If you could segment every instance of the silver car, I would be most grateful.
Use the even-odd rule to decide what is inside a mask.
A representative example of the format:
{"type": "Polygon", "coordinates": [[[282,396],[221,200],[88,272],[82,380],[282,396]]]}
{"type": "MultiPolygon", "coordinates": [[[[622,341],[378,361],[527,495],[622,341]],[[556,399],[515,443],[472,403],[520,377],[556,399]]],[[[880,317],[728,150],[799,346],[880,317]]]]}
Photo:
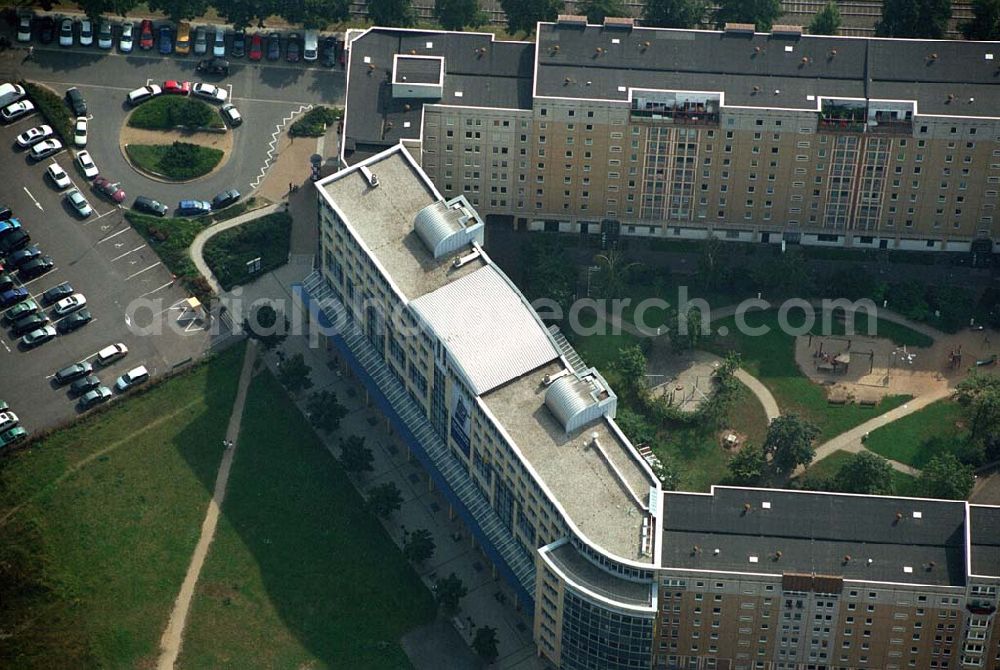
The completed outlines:
{"type": "Polygon", "coordinates": [[[208,46],[207,39],[207,32],[205,27],[201,26],[196,28],[193,43],[194,43],[193,50],[195,55],[204,55],[207,51],[208,46]]]}
{"type": "Polygon", "coordinates": [[[122,53],[128,53],[132,52],[134,44],[134,24],[131,22],[126,22],[122,24],[119,42],[119,51],[122,53]]]}
{"type": "Polygon", "coordinates": [[[81,218],[89,217],[93,212],[93,211],[86,198],[76,187],[66,192],[66,197],[72,206],[81,218]]]}

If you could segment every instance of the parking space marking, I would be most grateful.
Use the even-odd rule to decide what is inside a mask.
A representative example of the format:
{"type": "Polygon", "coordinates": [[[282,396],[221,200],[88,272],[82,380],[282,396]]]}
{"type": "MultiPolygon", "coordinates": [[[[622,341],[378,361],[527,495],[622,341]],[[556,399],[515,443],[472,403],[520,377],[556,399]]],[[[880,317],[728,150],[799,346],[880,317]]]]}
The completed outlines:
{"type": "Polygon", "coordinates": [[[83,223],[83,225],[87,225],[95,222],[99,220],[106,215],[111,214],[120,210],[115,210],[113,209],[98,215],[98,216],[91,218],[83,223]]]}
{"type": "Polygon", "coordinates": [[[3,347],[6,349],[7,353],[11,353],[12,351],[9,346],[8,346],[4,340],[0,340],[0,344],[3,344],[3,347]]]}
{"type": "Polygon", "coordinates": [[[126,232],[132,228],[130,226],[126,226],[120,230],[103,238],[96,243],[99,244],[110,240],[117,236],[122,234],[126,232]]]}
{"type": "Polygon", "coordinates": [[[139,275],[162,264],[161,262],[157,262],[149,266],[126,277],[126,281],[130,280],[139,275]]]}
{"type": "Polygon", "coordinates": [[[28,189],[26,186],[23,186],[23,189],[25,192],[31,199],[39,210],[44,211],[42,206],[28,189]]]}
{"type": "Polygon", "coordinates": [[[147,292],[139,296],[139,298],[146,297],[166,288],[172,285],[175,282],[170,281],[157,288],[147,292]]]}
{"type": "Polygon", "coordinates": [[[81,86],[85,88],[92,88],[113,90],[122,91],[131,91],[132,89],[125,87],[96,84],[79,84],[71,82],[37,80],[42,83],[60,86],[81,86]]]}
{"type": "MultiPolygon", "coordinates": [[[[35,278],[26,282],[22,283],[22,286],[26,287],[35,282],[39,280],[44,278],[44,275],[35,278]]],[[[53,269],[49,272],[53,272],[58,271],[58,267],[53,267],[53,269]]]]}
{"type": "Polygon", "coordinates": [[[111,263],[112,262],[116,261],[130,254],[140,250],[146,247],[146,244],[143,244],[129,251],[123,253],[111,259],[111,263]]]}

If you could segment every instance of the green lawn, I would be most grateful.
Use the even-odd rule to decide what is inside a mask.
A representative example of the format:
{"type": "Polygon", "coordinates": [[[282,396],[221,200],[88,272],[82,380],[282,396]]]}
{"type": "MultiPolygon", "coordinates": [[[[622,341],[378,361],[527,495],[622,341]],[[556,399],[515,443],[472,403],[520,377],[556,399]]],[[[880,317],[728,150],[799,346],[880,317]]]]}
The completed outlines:
{"type": "Polygon", "coordinates": [[[225,154],[221,150],[189,143],[175,142],[169,145],[151,145],[129,144],[124,147],[130,161],[141,170],[168,180],[183,181],[194,179],[209,173],[217,166],[225,154]]]}
{"type": "MultiPolygon", "coordinates": [[[[870,336],[888,339],[898,346],[917,347],[929,347],[933,345],[934,340],[930,337],[904,325],[883,319],[876,319],[874,331],[870,336]]],[[[870,320],[866,312],[859,312],[855,314],[854,327],[854,333],[860,336],[869,336],[869,326],[870,320]]],[[[845,335],[846,320],[835,317],[839,314],[835,312],[830,320],[830,327],[828,335],[845,335]]],[[[824,326],[820,316],[812,332],[816,334],[823,334],[824,326]]],[[[843,316],[842,310],[838,316],[843,316]]]]}
{"type": "Polygon", "coordinates": [[[0,610],[6,636],[0,646],[0,666],[13,668],[153,667],[159,642],[196,543],[221,457],[221,442],[231,410],[244,349],[240,345],[179,376],[143,390],[123,401],[2,460],[0,475],[0,610]]]}
{"type": "Polygon", "coordinates": [[[162,261],[173,274],[183,278],[194,278],[200,276],[190,258],[188,250],[196,235],[208,225],[201,217],[195,218],[180,217],[174,218],[162,218],[129,211],[124,216],[157,253],[162,261]]]}
{"type": "Polygon", "coordinates": [[[592,335],[575,337],[572,342],[574,347],[582,359],[588,366],[594,366],[604,374],[618,358],[620,350],[629,347],[640,344],[640,338],[629,333],[623,333],[616,335],[592,335]]]}
{"type": "MultiPolygon", "coordinates": [[[[843,450],[838,450],[823,459],[812,464],[799,479],[804,489],[820,489],[822,483],[832,480],[840,469],[854,454],[843,450]]],[[[905,473],[893,470],[894,495],[911,496],[917,495],[916,488],[916,478],[905,473]]]]}
{"type": "Polygon", "coordinates": [[[946,399],[931,404],[918,411],[871,432],[865,443],[867,448],[887,458],[921,468],[938,452],[958,450],[965,439],[965,431],[961,424],[964,419],[963,409],[954,400],[946,399]]]}
{"type": "Polygon", "coordinates": [[[783,413],[793,412],[815,423],[820,429],[819,443],[827,440],[871,418],[903,404],[908,400],[909,396],[887,396],[876,407],[864,407],[853,404],[831,406],[822,387],[808,379],[799,369],[794,360],[794,338],[782,332],[778,327],[776,311],[748,313],[746,321],[749,326],[767,325],[770,329],[768,333],[758,336],[752,336],[737,332],[734,317],[713,322],[713,330],[717,333],[720,326],[726,326],[729,334],[724,337],[715,334],[703,347],[721,354],[734,350],[741,354],[743,367],[767,386],[775,397],[783,413]]]}
{"type": "Polygon", "coordinates": [[[372,516],[336,461],[315,437],[313,431],[273,377],[265,371],[256,378],[249,392],[238,448],[217,534],[200,578],[178,667],[185,668],[398,668],[410,666],[397,641],[404,632],[433,618],[434,608],[431,595],[372,516]]]}
{"type": "Polygon", "coordinates": [[[130,113],[127,124],[132,127],[144,129],[168,130],[180,127],[191,130],[210,128],[224,129],[225,125],[217,109],[207,103],[195,98],[169,95],[162,95],[143,103],[130,113]]]}
{"type": "Polygon", "coordinates": [[[204,246],[204,258],[223,288],[228,291],[235,285],[271,271],[287,262],[289,252],[292,218],[288,213],[278,212],[260,218],[222,232],[209,240],[204,246]],[[248,275],[246,263],[257,257],[261,258],[261,268],[253,275],[248,275]]]}

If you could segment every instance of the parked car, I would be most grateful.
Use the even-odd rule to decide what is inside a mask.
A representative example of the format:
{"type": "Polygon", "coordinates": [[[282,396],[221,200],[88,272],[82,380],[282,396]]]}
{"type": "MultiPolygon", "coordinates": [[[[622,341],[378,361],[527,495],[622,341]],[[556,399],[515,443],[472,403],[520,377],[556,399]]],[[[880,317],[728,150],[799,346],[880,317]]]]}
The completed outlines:
{"type": "Polygon", "coordinates": [[[4,272],[5,273],[0,273],[0,294],[7,291],[14,287],[15,281],[13,277],[9,274],[4,272]]]}
{"type": "Polygon", "coordinates": [[[229,61],[222,58],[213,57],[200,60],[196,70],[203,73],[212,74],[222,76],[228,76],[230,69],[229,61]]]}
{"type": "Polygon", "coordinates": [[[30,42],[32,34],[31,21],[31,14],[21,14],[18,19],[18,26],[16,38],[18,42],[25,43],[30,42]]]}
{"type": "Polygon", "coordinates": [[[28,100],[22,100],[6,106],[0,112],[0,117],[5,122],[11,122],[34,112],[35,108],[33,103],[28,100]]]}
{"type": "Polygon", "coordinates": [[[336,63],[336,40],[332,37],[323,38],[321,49],[321,62],[324,67],[334,67],[336,63]]]}
{"type": "Polygon", "coordinates": [[[93,212],[92,208],[84,195],[76,188],[71,188],[65,195],[70,204],[81,218],[88,218],[93,212]]]}
{"type": "MultiPolygon", "coordinates": [[[[152,21],[148,19],[143,19],[140,24],[139,35],[139,47],[143,50],[151,50],[154,46],[154,34],[152,21]]],[[[169,32],[169,28],[167,28],[168,34],[169,32]]]]}
{"type": "Polygon", "coordinates": [[[179,54],[186,55],[190,53],[191,45],[190,24],[186,22],[181,22],[178,24],[176,40],[175,52],[179,54]]]}
{"type": "Polygon", "coordinates": [[[6,266],[12,270],[18,269],[22,265],[32,260],[41,256],[42,252],[37,244],[35,244],[17,251],[8,255],[6,259],[6,266]]]}
{"type": "Polygon", "coordinates": [[[263,37],[259,34],[255,33],[250,40],[250,46],[248,54],[249,61],[260,61],[263,55],[263,37]]]}
{"type": "Polygon", "coordinates": [[[64,316],[87,305],[86,297],[81,293],[76,293],[60,300],[55,304],[53,313],[58,316],[64,316]]]}
{"type": "Polygon", "coordinates": [[[72,87],[67,90],[65,96],[68,103],[75,117],[86,116],[88,111],[86,102],[81,92],[76,87],[72,87]]]}
{"type": "Polygon", "coordinates": [[[69,187],[72,183],[68,175],[57,162],[53,162],[47,167],[46,172],[49,177],[55,186],[60,190],[69,187]]]}
{"type": "Polygon", "coordinates": [[[43,305],[50,305],[66,297],[73,295],[74,291],[73,287],[68,282],[64,282],[47,290],[41,295],[41,301],[43,305]]]}
{"type": "Polygon", "coordinates": [[[55,139],[46,139],[32,146],[29,152],[31,159],[38,161],[46,158],[62,150],[63,146],[59,140],[55,139]]]}
{"type": "Polygon", "coordinates": [[[134,106],[161,94],[162,90],[160,86],[153,84],[131,91],[127,96],[127,101],[129,105],[134,106]]]}
{"type": "Polygon", "coordinates": [[[134,45],[134,23],[127,21],[122,24],[121,33],[119,40],[119,51],[122,53],[131,53],[134,45]]]}
{"type": "Polygon", "coordinates": [[[54,375],[54,379],[57,384],[63,385],[91,374],[93,371],[93,367],[91,363],[86,361],[81,361],[58,370],[54,375]]]}
{"type": "Polygon", "coordinates": [[[31,238],[29,233],[21,227],[0,238],[0,253],[8,253],[22,248],[29,243],[31,238]]]}
{"type": "Polygon", "coordinates": [[[190,93],[190,82],[186,81],[168,80],[163,83],[162,91],[166,94],[187,95],[190,93]]]}
{"type": "Polygon", "coordinates": [[[0,309],[14,304],[27,298],[30,294],[27,288],[23,287],[19,287],[9,289],[0,294],[0,309]]]}
{"type": "Polygon", "coordinates": [[[39,313],[35,313],[24,316],[12,324],[11,332],[14,337],[19,337],[43,327],[49,324],[50,320],[46,315],[39,313]]]}
{"type": "Polygon", "coordinates": [[[177,213],[182,216],[190,216],[203,214],[211,212],[212,208],[211,203],[206,201],[194,200],[181,200],[178,205],[177,213]]]}
{"type": "Polygon", "coordinates": [[[16,304],[4,313],[3,318],[6,323],[12,323],[26,315],[40,311],[40,307],[36,301],[30,298],[16,304]]]}
{"type": "Polygon", "coordinates": [[[23,427],[17,426],[6,431],[0,434],[0,447],[8,447],[26,438],[27,436],[27,432],[23,427]]]}
{"type": "Polygon", "coordinates": [[[55,266],[54,260],[49,256],[43,256],[24,264],[20,269],[19,273],[21,280],[29,280],[40,276],[52,270],[55,266]]]}
{"type": "Polygon", "coordinates": [[[81,46],[92,46],[94,41],[94,30],[91,20],[85,18],[80,21],[80,27],[79,42],[81,46]]]}
{"type": "Polygon", "coordinates": [[[21,338],[22,345],[26,348],[33,348],[47,342],[56,337],[57,333],[55,327],[48,325],[30,332],[21,338]]]}
{"type": "Polygon", "coordinates": [[[233,43],[230,52],[231,56],[234,57],[241,58],[245,56],[247,43],[246,34],[244,31],[239,31],[234,34],[233,43]]]}
{"type": "Polygon", "coordinates": [[[211,84],[203,83],[195,83],[192,87],[192,91],[194,95],[204,98],[213,102],[224,103],[228,97],[228,91],[224,89],[211,84]]]}
{"type": "Polygon", "coordinates": [[[60,23],[59,35],[58,42],[60,47],[68,47],[73,46],[74,40],[73,20],[69,18],[64,18],[60,23]]]}
{"type": "Polygon", "coordinates": [[[276,61],[280,59],[280,35],[276,32],[271,32],[267,38],[267,60],[276,61]]]}
{"type": "Polygon", "coordinates": [[[70,383],[69,390],[70,394],[74,396],[79,396],[101,385],[100,379],[95,375],[90,373],[70,383]]]}
{"type": "Polygon", "coordinates": [[[98,48],[109,50],[113,47],[113,36],[111,23],[107,21],[101,21],[98,31],[98,48]]]}
{"type": "Polygon", "coordinates": [[[145,382],[149,379],[149,373],[145,366],[139,366],[132,369],[118,378],[115,384],[116,391],[124,392],[135,386],[145,382]]]}
{"type": "Polygon", "coordinates": [[[44,44],[49,44],[53,41],[55,32],[55,21],[50,17],[46,16],[39,19],[38,24],[38,37],[40,42],[44,44]]]}
{"type": "Polygon", "coordinates": [[[235,189],[229,189],[218,194],[214,197],[211,204],[213,209],[216,210],[222,209],[236,202],[240,199],[241,195],[239,191],[235,189]]]}
{"type": "Polygon", "coordinates": [[[119,183],[111,181],[103,176],[100,176],[94,179],[93,185],[98,191],[117,203],[122,203],[126,198],[126,192],[121,188],[119,183]]]}
{"type": "Polygon", "coordinates": [[[233,128],[240,126],[243,122],[242,116],[234,105],[228,103],[221,107],[220,112],[227,123],[233,128]]]}
{"type": "Polygon", "coordinates": [[[12,216],[12,211],[9,207],[4,205],[0,205],[0,222],[9,220],[12,216]]]}
{"type": "Polygon", "coordinates": [[[0,107],[3,107],[20,100],[25,97],[26,93],[25,89],[18,84],[4,83],[0,85],[0,107]]]}
{"type": "Polygon", "coordinates": [[[96,357],[96,361],[99,366],[105,367],[128,354],[128,349],[126,345],[122,343],[117,343],[106,347],[100,350],[96,357]]]}
{"type": "Polygon", "coordinates": [[[218,58],[222,57],[226,55],[225,36],[225,31],[222,27],[218,27],[215,32],[214,35],[212,51],[213,55],[218,58]]]}
{"type": "Polygon", "coordinates": [[[13,412],[9,411],[0,412],[0,433],[5,432],[19,424],[19,417],[13,412]]]}
{"type": "Polygon", "coordinates": [[[81,410],[86,410],[103,403],[112,397],[112,391],[107,386],[100,386],[85,393],[80,399],[78,404],[81,410]]]}
{"type": "Polygon", "coordinates": [[[16,141],[17,145],[22,148],[27,148],[39,141],[49,137],[53,135],[53,129],[48,125],[41,125],[29,129],[17,136],[16,141]]]}
{"type": "Polygon", "coordinates": [[[287,62],[299,62],[301,55],[301,39],[299,33],[290,33],[287,38],[286,51],[286,58],[287,62]]]}
{"type": "Polygon", "coordinates": [[[165,216],[168,211],[168,207],[156,200],[145,196],[138,196],[133,204],[133,209],[158,216],[165,216]]]}
{"type": "Polygon", "coordinates": [[[99,171],[88,151],[84,150],[76,153],[76,162],[86,178],[91,179],[95,178],[99,173],[99,171]]]}
{"type": "Polygon", "coordinates": [[[92,320],[92,316],[88,309],[84,308],[72,313],[58,321],[56,325],[59,332],[64,333],[71,332],[87,324],[92,320]]]}
{"type": "Polygon", "coordinates": [[[203,55],[207,53],[208,46],[207,31],[205,27],[200,26],[195,29],[193,51],[195,55],[203,55]]]}
{"type": "Polygon", "coordinates": [[[307,30],[304,34],[304,38],[302,58],[306,61],[316,61],[318,57],[319,40],[317,31],[313,30],[307,30]]]}
{"type": "Polygon", "coordinates": [[[78,147],[85,147],[88,139],[88,120],[86,116],[76,117],[74,128],[74,145],[78,147]]]}
{"type": "Polygon", "coordinates": [[[22,225],[19,219],[15,218],[8,218],[7,219],[0,221],[0,238],[6,235],[22,228],[22,225]]]}
{"type": "Polygon", "coordinates": [[[159,28],[158,50],[161,55],[168,55],[173,51],[172,32],[170,26],[164,25],[159,28]]]}

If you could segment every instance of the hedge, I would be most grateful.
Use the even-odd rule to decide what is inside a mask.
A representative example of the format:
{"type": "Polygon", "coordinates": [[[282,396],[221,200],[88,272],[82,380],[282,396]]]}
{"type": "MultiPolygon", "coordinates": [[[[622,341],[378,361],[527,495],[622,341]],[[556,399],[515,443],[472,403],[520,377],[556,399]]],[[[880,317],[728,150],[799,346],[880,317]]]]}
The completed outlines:
{"type": "Polygon", "coordinates": [[[291,125],[288,133],[293,137],[320,137],[325,133],[326,128],[342,118],[343,112],[342,108],[332,108],[320,106],[312,109],[291,125]]]}
{"type": "Polygon", "coordinates": [[[175,142],[170,145],[126,145],[126,151],[130,160],[139,168],[145,171],[171,180],[182,181],[196,178],[209,173],[218,165],[224,155],[223,151],[216,149],[183,142],[175,142]]]}
{"type": "Polygon", "coordinates": [[[224,123],[215,108],[199,100],[185,97],[162,96],[146,102],[130,114],[128,121],[129,126],[142,129],[165,130],[180,128],[191,130],[211,128],[225,128],[224,123]]]}
{"type": "Polygon", "coordinates": [[[26,81],[20,82],[30,99],[47,122],[62,139],[64,145],[68,146],[74,135],[73,126],[74,118],[61,97],[46,87],[26,81]]]}

